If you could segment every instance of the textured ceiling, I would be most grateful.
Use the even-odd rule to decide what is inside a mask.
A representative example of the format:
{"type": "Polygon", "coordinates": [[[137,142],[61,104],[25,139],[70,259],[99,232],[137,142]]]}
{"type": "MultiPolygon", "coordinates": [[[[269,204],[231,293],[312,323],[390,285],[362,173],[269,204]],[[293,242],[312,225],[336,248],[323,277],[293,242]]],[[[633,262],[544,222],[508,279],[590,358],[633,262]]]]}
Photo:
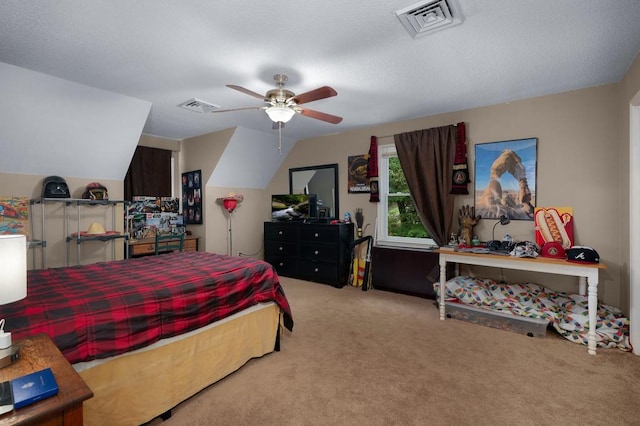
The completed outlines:
{"type": "Polygon", "coordinates": [[[322,1],[279,0],[275,1],[145,0],[1,0],[0,5],[0,61],[81,84],[151,102],[151,111],[143,132],[167,138],[182,139],[238,125],[249,129],[272,132],[270,123],[263,111],[253,110],[215,114],[200,114],[178,108],[179,104],[193,97],[228,108],[259,106],[261,101],[224,86],[232,83],[262,94],[273,87],[272,77],[276,72],[289,75],[288,88],[298,94],[327,84],[337,90],[339,96],[307,104],[313,109],[345,117],[342,123],[334,125],[298,115],[284,128],[286,136],[297,139],[362,127],[616,82],[620,80],[640,50],[640,0],[458,0],[465,20],[461,25],[417,39],[411,38],[393,12],[411,5],[412,0],[322,1]]]}

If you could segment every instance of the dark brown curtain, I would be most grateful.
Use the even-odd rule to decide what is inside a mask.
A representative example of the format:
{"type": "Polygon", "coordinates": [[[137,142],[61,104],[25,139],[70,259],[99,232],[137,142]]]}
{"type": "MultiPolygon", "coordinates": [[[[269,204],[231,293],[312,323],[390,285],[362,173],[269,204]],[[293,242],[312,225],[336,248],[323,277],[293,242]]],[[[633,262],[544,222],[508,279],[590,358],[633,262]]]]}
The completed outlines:
{"type": "Polygon", "coordinates": [[[456,129],[454,125],[440,127],[398,134],[394,135],[397,154],[406,178],[410,192],[421,220],[430,235],[438,245],[446,245],[452,227],[454,204],[454,196],[450,194],[451,182],[451,169],[455,153],[456,141],[456,129]]]}
{"type": "Polygon", "coordinates": [[[171,196],[171,160],[172,152],[169,150],[139,146],[136,149],[125,178],[124,185],[124,192],[125,200],[132,200],[132,196],[163,196],[167,197],[171,196]]]}

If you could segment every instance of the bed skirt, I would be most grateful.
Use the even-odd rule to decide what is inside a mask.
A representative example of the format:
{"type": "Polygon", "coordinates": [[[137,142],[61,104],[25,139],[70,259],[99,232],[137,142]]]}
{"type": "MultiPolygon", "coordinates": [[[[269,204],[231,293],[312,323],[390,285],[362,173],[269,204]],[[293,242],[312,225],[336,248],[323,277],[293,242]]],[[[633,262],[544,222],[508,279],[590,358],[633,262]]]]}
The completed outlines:
{"type": "Polygon", "coordinates": [[[139,425],[149,421],[174,407],[203,389],[237,370],[251,359],[273,352],[279,331],[280,310],[274,302],[257,306],[201,329],[137,351],[115,357],[100,363],[82,363],[73,365],[93,392],[94,396],[83,404],[85,425],[139,425]]]}

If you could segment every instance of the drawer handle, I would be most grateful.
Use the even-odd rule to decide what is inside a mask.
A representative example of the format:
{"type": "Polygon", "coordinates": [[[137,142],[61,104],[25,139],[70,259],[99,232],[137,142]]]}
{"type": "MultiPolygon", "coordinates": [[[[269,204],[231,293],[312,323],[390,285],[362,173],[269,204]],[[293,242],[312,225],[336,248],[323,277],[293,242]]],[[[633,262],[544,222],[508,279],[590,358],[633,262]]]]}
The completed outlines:
{"type": "Polygon", "coordinates": [[[313,253],[316,255],[320,254],[319,253],[319,251],[317,250],[313,253]]]}
{"type": "Polygon", "coordinates": [[[319,272],[319,268],[316,267],[314,270],[314,272],[319,272]]]}
{"type": "Polygon", "coordinates": [[[284,264],[285,263],[281,262],[279,264],[280,267],[284,266],[284,264]]]}
{"type": "Polygon", "coordinates": [[[278,234],[281,235],[283,234],[283,231],[279,231],[278,234]]]}
{"type": "Polygon", "coordinates": [[[316,236],[316,238],[320,235],[316,232],[314,235],[315,238],[316,236]]]}
{"type": "Polygon", "coordinates": [[[278,249],[279,251],[283,251],[283,247],[281,245],[278,249]]]}

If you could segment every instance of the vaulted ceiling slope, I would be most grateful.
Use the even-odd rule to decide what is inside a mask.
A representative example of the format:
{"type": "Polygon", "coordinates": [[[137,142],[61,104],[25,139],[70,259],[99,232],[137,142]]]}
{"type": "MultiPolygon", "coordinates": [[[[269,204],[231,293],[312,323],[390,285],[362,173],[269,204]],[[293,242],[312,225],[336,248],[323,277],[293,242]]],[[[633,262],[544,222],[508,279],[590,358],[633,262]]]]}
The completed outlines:
{"type": "MultiPolygon", "coordinates": [[[[225,86],[232,83],[262,94],[273,88],[273,74],[288,74],[287,88],[298,94],[326,85],[335,88],[339,95],[308,104],[310,108],[345,118],[337,126],[297,114],[284,128],[284,135],[295,140],[368,126],[616,82],[620,80],[640,50],[640,0],[459,0],[462,24],[418,38],[410,36],[394,12],[415,4],[413,0],[373,0],[365,2],[327,0],[260,2],[241,0],[184,0],[177,2],[146,0],[68,0],[60,3],[46,0],[4,0],[0,2],[0,62],[20,67],[101,91],[79,96],[56,80],[41,81],[27,92],[10,91],[11,98],[2,104],[2,110],[23,107],[3,120],[9,140],[34,152],[56,148],[63,139],[73,150],[85,144],[92,151],[99,150],[93,140],[106,132],[116,132],[112,124],[128,116],[123,99],[136,99],[152,105],[142,130],[147,134],[180,140],[236,126],[276,135],[264,111],[252,110],[203,115],[176,106],[193,97],[227,109],[260,105],[260,100],[225,86]],[[61,107],[36,108],[40,92],[55,95],[61,107]],[[40,127],[36,135],[14,127],[40,127]],[[52,148],[47,136],[54,133],[60,138],[52,148]],[[54,114],[67,108],[66,119],[54,114]],[[85,131],[79,122],[98,131],[85,131]]],[[[119,145],[118,135],[109,135],[110,144],[119,145]]]]}

